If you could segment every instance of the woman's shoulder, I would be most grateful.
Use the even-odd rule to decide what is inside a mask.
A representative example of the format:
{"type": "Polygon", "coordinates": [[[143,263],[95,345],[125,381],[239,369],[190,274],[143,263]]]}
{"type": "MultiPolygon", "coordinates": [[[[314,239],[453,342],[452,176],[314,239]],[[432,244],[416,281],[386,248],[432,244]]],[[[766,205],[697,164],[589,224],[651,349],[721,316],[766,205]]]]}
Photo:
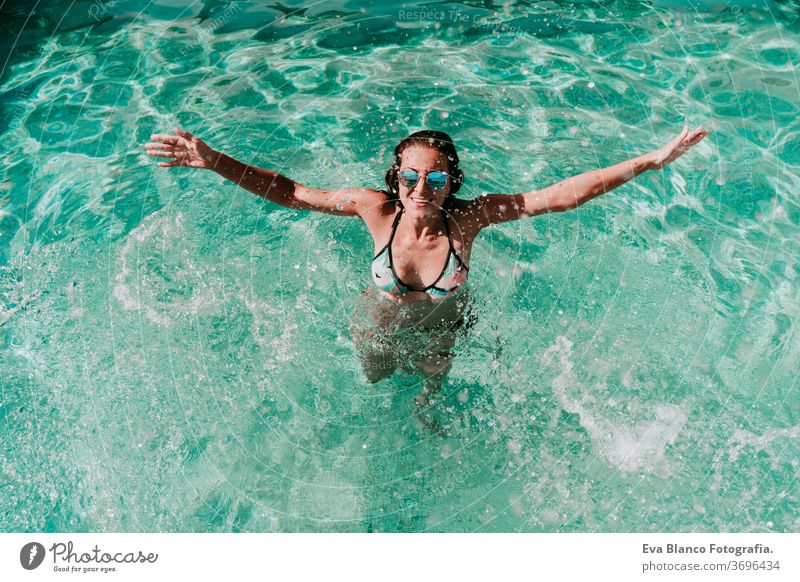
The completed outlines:
{"type": "Polygon", "coordinates": [[[471,216],[475,213],[475,200],[466,200],[463,198],[457,198],[454,196],[445,202],[444,208],[450,216],[452,216],[453,220],[463,220],[471,216]]]}
{"type": "Polygon", "coordinates": [[[459,230],[467,237],[471,232],[474,236],[479,230],[480,221],[478,220],[480,209],[476,204],[475,200],[464,199],[453,197],[444,208],[451,220],[455,222],[459,230]]]}
{"type": "Polygon", "coordinates": [[[360,191],[356,195],[360,196],[363,206],[363,211],[378,216],[394,215],[396,211],[396,203],[397,199],[384,190],[378,190],[367,188],[358,188],[353,191],[360,191]]]}
{"type": "Polygon", "coordinates": [[[356,204],[358,214],[367,225],[371,231],[378,232],[383,230],[385,225],[391,225],[391,218],[397,213],[397,199],[391,196],[385,191],[377,190],[366,188],[358,188],[354,190],[353,196],[357,197],[356,204]]]}

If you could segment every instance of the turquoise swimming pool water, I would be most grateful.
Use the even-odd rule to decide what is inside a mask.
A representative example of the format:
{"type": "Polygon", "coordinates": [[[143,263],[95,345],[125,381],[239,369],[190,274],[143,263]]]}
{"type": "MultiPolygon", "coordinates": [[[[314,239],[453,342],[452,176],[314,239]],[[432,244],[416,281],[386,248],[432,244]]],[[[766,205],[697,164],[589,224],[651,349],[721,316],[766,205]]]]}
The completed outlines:
{"type": "Polygon", "coordinates": [[[5,3],[0,26],[5,65],[0,76],[0,436],[0,531],[63,531],[798,531],[800,312],[800,135],[797,68],[800,64],[800,11],[793,2],[639,2],[455,3],[391,5],[365,2],[283,3],[266,9],[247,3],[115,2],[55,2],[35,10],[5,3]],[[141,149],[151,133],[180,126],[234,157],[278,171],[310,186],[380,185],[396,141],[423,126],[444,130],[455,138],[467,178],[460,196],[529,190],[657,148],[679,132],[684,120],[712,129],[710,137],[662,172],[652,172],[577,210],[499,226],[481,235],[471,257],[471,282],[478,320],[459,352],[434,413],[448,427],[445,439],[432,435],[411,416],[420,378],[403,372],[374,386],[366,385],[347,328],[369,276],[372,241],[359,220],[288,211],[238,189],[210,172],[157,168],[141,149]]]}

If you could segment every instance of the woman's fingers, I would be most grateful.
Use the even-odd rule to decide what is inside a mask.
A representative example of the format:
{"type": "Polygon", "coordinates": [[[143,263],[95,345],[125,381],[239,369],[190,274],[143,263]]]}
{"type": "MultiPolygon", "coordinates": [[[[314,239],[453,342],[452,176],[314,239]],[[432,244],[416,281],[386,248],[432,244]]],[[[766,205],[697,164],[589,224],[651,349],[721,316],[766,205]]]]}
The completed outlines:
{"type": "Polygon", "coordinates": [[[159,141],[157,142],[152,142],[144,144],[144,148],[145,147],[150,150],[170,150],[175,149],[176,144],[166,143],[159,141]]]}
{"type": "Polygon", "coordinates": [[[685,138],[688,132],[688,124],[686,124],[680,134],[676,137],[674,141],[677,141],[678,143],[682,142],[685,138]]]}
{"type": "Polygon", "coordinates": [[[707,136],[709,132],[703,128],[699,128],[694,131],[684,140],[683,145],[687,147],[694,146],[707,136]]]}
{"type": "Polygon", "coordinates": [[[172,146],[164,147],[152,147],[148,145],[146,148],[146,154],[153,156],[161,154],[169,154],[173,155],[177,152],[175,150],[172,146]]]}
{"type": "Polygon", "coordinates": [[[151,140],[156,141],[163,142],[167,144],[177,145],[180,141],[180,138],[172,135],[166,134],[152,134],[150,137],[151,140]]]}
{"type": "Polygon", "coordinates": [[[689,146],[692,146],[696,144],[704,137],[706,137],[703,135],[696,135],[698,136],[694,136],[685,143],[689,146]]]}
{"type": "Polygon", "coordinates": [[[689,140],[693,139],[698,136],[698,135],[704,131],[702,128],[697,128],[690,133],[687,138],[689,140]]]}
{"type": "Polygon", "coordinates": [[[680,146],[683,142],[685,138],[686,134],[684,129],[680,134],[676,136],[667,144],[662,148],[668,152],[673,150],[680,146]]]}
{"type": "Polygon", "coordinates": [[[204,162],[197,160],[189,153],[187,141],[194,137],[186,131],[175,128],[176,135],[157,133],[150,135],[152,141],[145,144],[146,154],[156,158],[166,158],[170,161],[157,162],[157,166],[162,167],[205,167],[204,162]]]}
{"type": "Polygon", "coordinates": [[[703,128],[699,128],[699,129],[693,139],[697,141],[699,141],[706,137],[708,134],[709,136],[709,131],[703,128]]]}
{"type": "Polygon", "coordinates": [[[170,162],[158,162],[156,166],[167,167],[186,167],[202,169],[206,168],[206,164],[201,161],[194,160],[194,161],[179,160],[175,160],[170,162]]]}
{"type": "Polygon", "coordinates": [[[665,146],[656,151],[653,157],[653,161],[655,169],[661,169],[665,167],[688,151],[692,147],[698,143],[708,135],[709,131],[701,127],[696,128],[690,132],[686,123],[681,133],[672,140],[665,146]]]}
{"type": "Polygon", "coordinates": [[[689,124],[685,125],[681,132],[674,138],[673,139],[671,143],[679,143],[683,141],[683,140],[686,136],[688,132],[688,125],[689,124]]]}
{"type": "Polygon", "coordinates": [[[689,145],[693,145],[708,134],[708,131],[700,127],[694,130],[690,133],[688,129],[688,123],[684,128],[679,136],[673,140],[674,146],[680,147],[689,145]]]}
{"type": "Polygon", "coordinates": [[[194,136],[188,132],[185,131],[178,128],[174,128],[174,132],[185,139],[192,139],[194,136]]]}
{"type": "Polygon", "coordinates": [[[165,167],[182,167],[201,168],[206,168],[206,164],[201,160],[193,159],[183,156],[170,155],[150,154],[155,157],[168,158],[172,158],[172,161],[158,162],[156,166],[165,167]]]}
{"type": "Polygon", "coordinates": [[[147,150],[147,154],[152,157],[169,158],[176,158],[177,154],[175,152],[162,150],[147,150]]]}

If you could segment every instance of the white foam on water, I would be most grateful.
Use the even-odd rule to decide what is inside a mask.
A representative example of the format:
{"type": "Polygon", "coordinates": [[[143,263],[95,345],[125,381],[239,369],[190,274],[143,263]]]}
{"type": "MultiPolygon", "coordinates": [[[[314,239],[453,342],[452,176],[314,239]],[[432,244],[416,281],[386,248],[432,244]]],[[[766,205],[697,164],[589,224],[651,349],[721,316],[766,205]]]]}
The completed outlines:
{"type": "Polygon", "coordinates": [[[199,251],[193,246],[188,249],[180,247],[179,243],[187,240],[186,231],[183,225],[183,212],[171,216],[156,217],[148,224],[142,224],[130,232],[118,256],[120,268],[115,277],[114,296],[126,311],[140,311],[153,322],[159,325],[168,325],[172,320],[169,314],[198,316],[216,314],[219,310],[222,285],[211,279],[208,273],[196,266],[191,257],[199,257],[199,251]],[[156,299],[156,286],[160,278],[159,274],[148,272],[142,259],[154,255],[166,257],[171,253],[179,253],[181,257],[180,265],[174,270],[176,279],[195,283],[191,296],[186,299],[176,298],[167,303],[156,299]]]}
{"type": "Polygon", "coordinates": [[[788,37],[776,37],[762,40],[760,46],[762,50],[771,49],[782,49],[791,50],[795,52],[800,52],[800,43],[797,42],[788,37]]]}
{"type": "Polygon", "coordinates": [[[718,489],[723,487],[723,479],[724,471],[732,463],[737,461],[746,447],[754,447],[759,451],[766,451],[768,446],[777,438],[784,437],[794,439],[800,437],[800,426],[793,426],[787,428],[766,430],[763,434],[757,435],[745,429],[735,429],[733,434],[728,441],[729,449],[720,448],[715,454],[712,465],[715,487],[718,489]],[[727,460],[722,459],[727,451],[727,460]]]}
{"type": "Polygon", "coordinates": [[[287,309],[273,305],[268,301],[247,297],[244,293],[239,293],[238,297],[251,313],[253,317],[251,328],[252,337],[256,343],[265,348],[271,348],[272,359],[279,362],[286,362],[292,360],[296,354],[295,338],[298,327],[297,321],[287,314],[287,309]]]}
{"type": "Polygon", "coordinates": [[[14,307],[7,308],[0,304],[0,326],[4,325],[14,314],[30,305],[39,298],[42,292],[39,288],[29,295],[22,295],[22,288],[20,285],[20,289],[15,289],[19,296],[14,307]]]}
{"type": "MultiPolygon", "coordinates": [[[[333,471],[319,470],[314,476],[314,483],[296,481],[289,494],[289,513],[303,518],[322,521],[340,522],[356,521],[362,519],[363,496],[359,487],[338,480],[333,471]]],[[[336,527],[346,527],[346,523],[336,527]]]]}
{"type": "MultiPolygon", "coordinates": [[[[137,295],[134,294],[131,286],[126,283],[131,274],[131,270],[128,265],[128,256],[132,252],[137,241],[140,242],[151,235],[157,228],[159,222],[155,221],[149,225],[141,225],[133,230],[129,235],[119,255],[119,263],[121,267],[115,278],[116,284],[113,291],[113,295],[122,305],[125,310],[132,311],[140,311],[142,307],[137,295]]],[[[158,323],[162,324],[167,323],[157,314],[147,314],[158,323]]]]}
{"type": "Polygon", "coordinates": [[[800,425],[787,428],[779,429],[770,429],[766,431],[761,435],[756,435],[749,431],[742,429],[736,429],[729,442],[731,446],[728,452],[729,459],[732,463],[737,460],[742,450],[746,446],[754,446],[759,450],[766,450],[766,447],[775,439],[779,437],[785,437],[793,439],[800,437],[800,425]]]}
{"type": "Polygon", "coordinates": [[[580,416],[580,424],[585,428],[598,452],[613,465],[624,471],[648,471],[656,468],[663,470],[669,466],[665,455],[666,447],[674,442],[688,418],[686,405],[656,404],[651,407],[655,420],[644,420],[627,424],[603,416],[588,404],[590,397],[576,376],[572,360],[572,342],[564,336],[559,336],[554,344],[546,350],[543,359],[546,364],[560,366],[561,372],[552,382],[555,394],[564,409],[580,416]],[[571,395],[577,388],[586,395],[578,399],[571,395]]]}

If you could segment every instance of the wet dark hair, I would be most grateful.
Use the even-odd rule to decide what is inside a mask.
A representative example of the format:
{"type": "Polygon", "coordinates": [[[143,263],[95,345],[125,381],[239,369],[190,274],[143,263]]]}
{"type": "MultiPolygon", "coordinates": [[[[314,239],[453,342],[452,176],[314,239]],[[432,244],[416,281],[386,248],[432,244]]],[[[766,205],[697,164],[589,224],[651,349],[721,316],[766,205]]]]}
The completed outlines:
{"type": "Polygon", "coordinates": [[[437,149],[448,158],[448,172],[451,186],[445,202],[449,202],[460,188],[464,179],[463,173],[459,166],[459,159],[452,138],[445,132],[430,130],[423,130],[414,133],[402,140],[394,149],[395,161],[385,175],[385,181],[387,188],[384,192],[393,200],[398,199],[399,191],[398,173],[400,168],[401,156],[404,150],[413,145],[420,145],[437,149]]]}

